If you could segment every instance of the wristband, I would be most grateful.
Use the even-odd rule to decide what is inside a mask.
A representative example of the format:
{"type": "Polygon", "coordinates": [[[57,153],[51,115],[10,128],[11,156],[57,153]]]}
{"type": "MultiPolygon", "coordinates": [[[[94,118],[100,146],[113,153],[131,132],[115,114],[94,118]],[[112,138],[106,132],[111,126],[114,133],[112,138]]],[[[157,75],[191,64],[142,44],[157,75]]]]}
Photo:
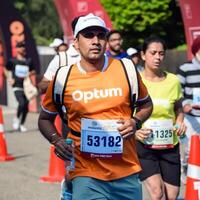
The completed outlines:
{"type": "Polygon", "coordinates": [[[52,144],[55,144],[58,140],[60,137],[57,133],[53,133],[50,137],[50,141],[48,141],[52,144]]]}
{"type": "Polygon", "coordinates": [[[136,117],[135,116],[131,117],[133,118],[136,124],[136,130],[137,130],[141,129],[142,125],[142,121],[136,117]]]}

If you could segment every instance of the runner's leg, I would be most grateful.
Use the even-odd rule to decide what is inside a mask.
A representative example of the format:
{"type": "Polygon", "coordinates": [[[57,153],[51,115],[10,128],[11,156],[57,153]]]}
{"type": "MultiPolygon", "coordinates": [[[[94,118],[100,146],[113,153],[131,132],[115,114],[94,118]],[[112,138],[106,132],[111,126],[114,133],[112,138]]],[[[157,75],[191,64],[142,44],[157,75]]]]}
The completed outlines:
{"type": "Polygon", "coordinates": [[[178,196],[179,192],[179,187],[177,186],[172,185],[168,183],[164,182],[165,188],[166,198],[169,200],[176,200],[178,196]]]}
{"type": "Polygon", "coordinates": [[[144,180],[143,182],[150,196],[151,200],[163,200],[165,199],[164,184],[162,178],[160,174],[156,174],[154,175],[153,175],[144,180]]]}
{"type": "Polygon", "coordinates": [[[174,148],[161,151],[164,153],[160,154],[160,166],[163,182],[164,180],[165,188],[165,192],[166,198],[170,200],[174,200],[177,199],[179,193],[180,181],[181,172],[180,153],[180,147],[178,143],[174,148]]]}

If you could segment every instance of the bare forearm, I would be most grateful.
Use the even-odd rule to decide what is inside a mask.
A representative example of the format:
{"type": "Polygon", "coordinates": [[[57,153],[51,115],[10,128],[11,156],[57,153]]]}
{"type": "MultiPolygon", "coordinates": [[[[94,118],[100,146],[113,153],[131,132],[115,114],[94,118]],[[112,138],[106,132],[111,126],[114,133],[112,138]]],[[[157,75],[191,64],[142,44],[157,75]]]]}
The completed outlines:
{"type": "Polygon", "coordinates": [[[184,113],[182,112],[178,114],[176,118],[176,123],[182,123],[184,120],[184,113]]]}
{"type": "Polygon", "coordinates": [[[153,110],[153,105],[151,99],[150,101],[146,103],[138,108],[137,108],[135,116],[143,122],[145,122],[150,116],[153,110]]]}
{"type": "Polygon", "coordinates": [[[118,129],[118,130],[124,139],[128,139],[132,137],[135,133],[137,129],[138,131],[141,127],[143,122],[151,115],[153,107],[151,99],[149,99],[149,101],[144,104],[139,106],[135,115],[131,118],[127,120],[125,120],[121,119],[117,122],[122,124],[118,129]]]}
{"type": "Polygon", "coordinates": [[[186,124],[184,122],[184,114],[182,110],[182,108],[178,108],[180,109],[176,110],[176,123],[175,121],[176,125],[175,127],[176,131],[176,134],[179,136],[185,134],[185,133],[187,129],[186,124]]]}
{"type": "Polygon", "coordinates": [[[38,121],[38,126],[41,133],[51,144],[52,142],[52,136],[56,134],[55,133],[59,136],[57,133],[56,126],[55,128],[54,122],[55,116],[53,116],[50,118],[48,118],[46,113],[43,112],[45,111],[41,111],[38,121]]]}
{"type": "Polygon", "coordinates": [[[46,80],[47,79],[43,79],[38,83],[38,87],[40,91],[42,94],[45,93],[48,87],[50,81],[46,80]]]}
{"type": "Polygon", "coordinates": [[[55,152],[58,157],[64,160],[68,160],[70,159],[72,155],[72,151],[68,145],[67,145],[65,140],[62,136],[58,135],[56,128],[54,125],[54,122],[56,115],[51,115],[43,111],[41,111],[38,121],[38,125],[39,129],[42,134],[50,143],[54,145],[55,149],[55,152]]]}
{"type": "Polygon", "coordinates": [[[182,123],[184,119],[184,114],[182,106],[182,99],[178,101],[177,101],[174,106],[174,109],[176,117],[176,122],[182,123]]]}
{"type": "Polygon", "coordinates": [[[29,76],[32,77],[30,76],[36,75],[36,71],[34,70],[33,70],[29,72],[29,76]]]}
{"type": "Polygon", "coordinates": [[[7,79],[8,77],[9,79],[10,73],[5,67],[4,70],[4,75],[7,79]]]}

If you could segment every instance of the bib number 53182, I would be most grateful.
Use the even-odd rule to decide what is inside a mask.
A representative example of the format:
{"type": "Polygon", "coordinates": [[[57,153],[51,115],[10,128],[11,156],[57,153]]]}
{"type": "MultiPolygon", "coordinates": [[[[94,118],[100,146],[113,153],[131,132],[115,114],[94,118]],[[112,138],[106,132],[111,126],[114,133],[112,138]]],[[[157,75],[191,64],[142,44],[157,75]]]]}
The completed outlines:
{"type": "Polygon", "coordinates": [[[99,147],[99,146],[106,147],[120,147],[120,145],[122,138],[121,136],[107,136],[107,137],[105,136],[101,137],[99,136],[87,135],[87,144],[88,146],[92,146],[99,147]]]}

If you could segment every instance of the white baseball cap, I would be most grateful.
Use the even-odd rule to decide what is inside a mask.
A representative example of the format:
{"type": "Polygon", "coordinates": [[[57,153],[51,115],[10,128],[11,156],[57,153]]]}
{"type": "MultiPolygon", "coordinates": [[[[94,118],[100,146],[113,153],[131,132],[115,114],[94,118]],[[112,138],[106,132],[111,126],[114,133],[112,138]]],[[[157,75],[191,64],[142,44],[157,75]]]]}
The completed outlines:
{"type": "Polygon", "coordinates": [[[138,53],[138,50],[134,48],[131,47],[127,49],[127,52],[128,56],[131,56],[138,53]]]}
{"type": "Polygon", "coordinates": [[[62,39],[56,38],[54,40],[49,46],[53,48],[59,47],[60,45],[64,43],[64,41],[62,39]]]}
{"type": "Polygon", "coordinates": [[[79,18],[75,27],[74,33],[74,37],[76,37],[80,31],[81,31],[89,27],[95,26],[100,27],[106,30],[107,31],[109,30],[106,27],[104,20],[99,17],[94,15],[91,13],[87,15],[79,18]]]}

